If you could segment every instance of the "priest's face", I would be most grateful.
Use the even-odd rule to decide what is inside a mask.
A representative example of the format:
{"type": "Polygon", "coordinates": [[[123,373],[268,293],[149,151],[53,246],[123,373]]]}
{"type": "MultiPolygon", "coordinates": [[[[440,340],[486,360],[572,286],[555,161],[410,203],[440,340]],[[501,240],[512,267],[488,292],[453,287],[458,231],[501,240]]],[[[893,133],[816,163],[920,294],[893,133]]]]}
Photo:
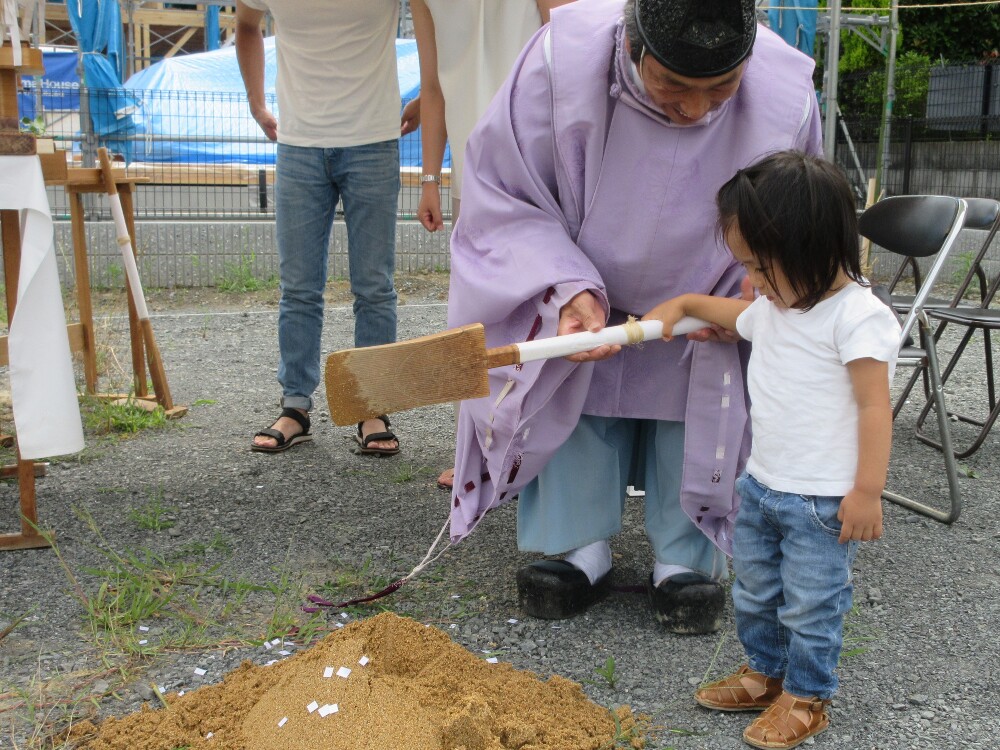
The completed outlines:
{"type": "Polygon", "coordinates": [[[708,113],[717,109],[738,91],[746,65],[746,60],[732,71],[720,76],[705,78],[686,77],[672,71],[644,52],[640,58],[639,71],[647,94],[656,106],[674,123],[683,126],[698,124],[708,113]]]}

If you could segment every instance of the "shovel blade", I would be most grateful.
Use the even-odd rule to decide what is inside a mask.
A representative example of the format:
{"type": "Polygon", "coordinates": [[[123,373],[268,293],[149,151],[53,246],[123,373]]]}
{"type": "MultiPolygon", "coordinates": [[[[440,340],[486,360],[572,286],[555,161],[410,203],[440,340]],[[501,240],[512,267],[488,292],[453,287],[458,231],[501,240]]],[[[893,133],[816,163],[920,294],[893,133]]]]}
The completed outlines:
{"type": "Polygon", "coordinates": [[[488,374],[484,327],[480,324],[474,324],[427,336],[391,344],[338,351],[330,354],[326,360],[325,381],[331,418],[336,425],[346,426],[377,416],[429,405],[482,397],[489,394],[488,374]]]}

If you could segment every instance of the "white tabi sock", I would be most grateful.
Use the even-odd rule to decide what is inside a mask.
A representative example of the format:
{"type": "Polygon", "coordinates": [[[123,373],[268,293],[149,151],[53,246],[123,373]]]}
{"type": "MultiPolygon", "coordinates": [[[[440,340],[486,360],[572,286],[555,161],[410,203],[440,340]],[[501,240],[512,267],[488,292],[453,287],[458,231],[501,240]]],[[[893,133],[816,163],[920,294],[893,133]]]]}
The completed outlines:
{"type": "Polygon", "coordinates": [[[668,565],[656,561],[654,565],[653,576],[653,580],[654,586],[658,586],[666,579],[685,573],[695,572],[688,567],[677,565],[668,565]]]}
{"type": "Polygon", "coordinates": [[[586,574],[592,586],[609,571],[611,570],[612,562],[610,547],[606,540],[601,540],[576,549],[566,555],[565,560],[586,574]]]}

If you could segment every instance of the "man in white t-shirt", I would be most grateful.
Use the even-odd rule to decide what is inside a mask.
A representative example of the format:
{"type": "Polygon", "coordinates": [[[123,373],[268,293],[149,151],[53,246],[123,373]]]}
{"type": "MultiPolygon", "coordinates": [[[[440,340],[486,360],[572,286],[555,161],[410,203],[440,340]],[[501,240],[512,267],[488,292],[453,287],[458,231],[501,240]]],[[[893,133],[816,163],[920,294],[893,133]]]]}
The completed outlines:
{"type": "MultiPolygon", "coordinates": [[[[251,450],[278,453],[309,439],[312,393],[320,382],[320,344],[330,234],[338,201],[342,199],[347,230],[351,290],[354,295],[355,347],[395,342],[397,297],[393,282],[399,169],[400,104],[395,46],[399,7],[397,0],[240,0],[237,4],[236,51],[252,115],[268,138],[277,141],[275,196],[281,292],[278,323],[279,355],[278,379],[282,389],[282,412],[274,424],[254,435],[251,450]],[[276,24],[278,117],[268,109],[264,91],[264,48],[261,22],[268,11],[276,24]]],[[[359,423],[357,437],[362,452],[392,454],[400,449],[386,416],[359,423]]],[[[404,120],[405,132],[417,127],[412,115],[404,120]]]]}

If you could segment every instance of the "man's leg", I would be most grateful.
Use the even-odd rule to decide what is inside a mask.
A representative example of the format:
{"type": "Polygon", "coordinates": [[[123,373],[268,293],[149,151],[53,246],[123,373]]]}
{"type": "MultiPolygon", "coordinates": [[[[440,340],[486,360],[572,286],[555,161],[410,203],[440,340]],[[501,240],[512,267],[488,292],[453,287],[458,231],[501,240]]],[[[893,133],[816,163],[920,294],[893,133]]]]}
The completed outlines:
{"type": "MultiPolygon", "coordinates": [[[[354,296],[355,332],[355,347],[362,347],[396,342],[397,296],[394,284],[395,254],[398,197],[400,185],[398,141],[393,140],[341,149],[336,166],[336,176],[342,192],[347,229],[350,282],[354,296]]],[[[362,436],[388,431],[388,426],[378,419],[364,421],[360,428],[362,436]]],[[[369,447],[390,450],[398,448],[398,441],[393,438],[370,442],[369,447]]]]}
{"type": "MultiPolygon", "coordinates": [[[[312,395],[320,380],[320,347],[329,238],[339,194],[326,169],[326,155],[323,149],[297,147],[279,144],[277,150],[275,193],[276,205],[276,230],[279,260],[280,296],[278,324],[279,357],[278,380],[282,387],[282,405],[306,415],[312,408],[312,395]]],[[[292,418],[283,416],[271,427],[289,438],[303,431],[302,425],[292,418]]],[[[273,447],[278,443],[273,437],[257,436],[254,443],[262,447],[273,447]]]]}
{"type": "Polygon", "coordinates": [[[522,568],[518,573],[519,600],[523,609],[530,615],[547,619],[561,619],[580,613],[606,593],[609,581],[610,553],[606,540],[621,529],[626,484],[637,427],[637,420],[597,417],[584,415],[565,443],[560,447],[540,474],[519,493],[517,530],[519,550],[555,555],[579,549],[579,566],[565,560],[541,560],[522,568]]]}
{"type": "Polygon", "coordinates": [[[715,632],[720,626],[726,596],[720,582],[728,575],[725,555],[709,540],[683,510],[680,504],[680,488],[683,469],[684,423],[668,421],[648,421],[643,423],[642,446],[645,467],[642,478],[645,494],[645,526],[656,559],[653,574],[648,582],[651,601],[656,618],[670,631],[683,634],[697,634],[715,632]]]}

